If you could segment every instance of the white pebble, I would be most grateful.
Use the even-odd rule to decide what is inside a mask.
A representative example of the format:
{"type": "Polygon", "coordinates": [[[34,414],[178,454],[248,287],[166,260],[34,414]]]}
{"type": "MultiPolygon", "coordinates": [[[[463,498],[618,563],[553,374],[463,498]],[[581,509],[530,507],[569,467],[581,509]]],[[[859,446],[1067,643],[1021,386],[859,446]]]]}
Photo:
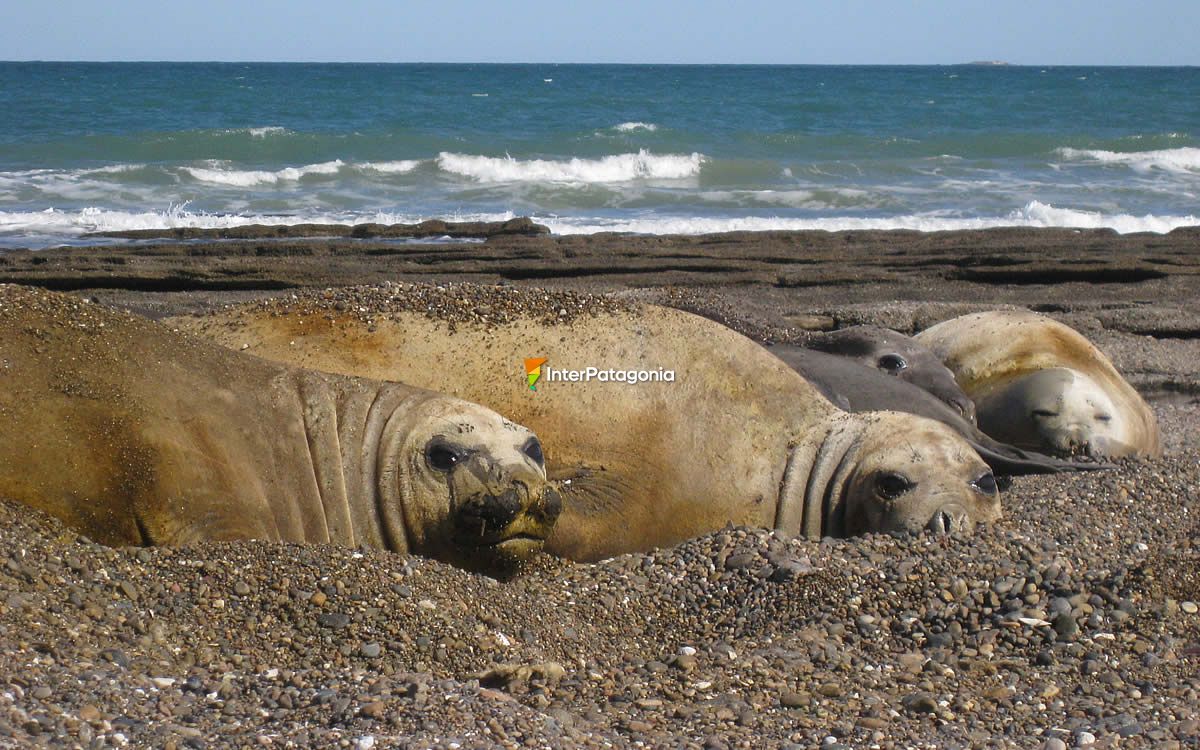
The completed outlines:
{"type": "Polygon", "coordinates": [[[697,651],[694,647],[688,646],[684,646],[679,649],[680,654],[685,655],[695,655],[697,651]]]}
{"type": "Polygon", "coordinates": [[[1076,747],[1082,747],[1094,744],[1096,740],[1095,735],[1089,732],[1083,731],[1076,734],[1076,747]]]}
{"type": "Polygon", "coordinates": [[[1185,612],[1189,614],[1196,614],[1200,609],[1196,603],[1191,601],[1185,601],[1180,604],[1181,609],[1185,612]]]}
{"type": "Polygon", "coordinates": [[[375,739],[373,735],[366,735],[356,739],[354,743],[355,750],[370,750],[375,745],[375,739]]]}

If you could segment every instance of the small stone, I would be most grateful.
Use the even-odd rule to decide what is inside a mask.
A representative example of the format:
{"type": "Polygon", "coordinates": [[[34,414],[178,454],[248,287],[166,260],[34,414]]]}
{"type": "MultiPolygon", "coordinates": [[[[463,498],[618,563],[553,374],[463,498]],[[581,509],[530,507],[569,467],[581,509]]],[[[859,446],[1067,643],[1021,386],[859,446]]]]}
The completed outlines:
{"type": "Polygon", "coordinates": [[[1067,750],[1067,744],[1062,739],[1053,737],[1048,739],[1047,739],[1043,745],[1043,750],[1067,750]]]}
{"type": "Polygon", "coordinates": [[[781,692],[779,699],[782,706],[786,708],[797,708],[807,706],[809,702],[807,694],[789,690],[781,692]]]}
{"type": "Polygon", "coordinates": [[[1180,603],[1180,609],[1189,614],[1195,614],[1200,611],[1200,607],[1194,601],[1185,601],[1180,603]]]}
{"type": "Polygon", "coordinates": [[[97,721],[101,718],[100,710],[94,704],[84,704],[78,711],[78,715],[81,720],[91,723],[97,721]]]}
{"type": "Polygon", "coordinates": [[[332,613],[324,613],[317,616],[317,622],[322,626],[335,629],[339,629],[344,628],[349,625],[350,621],[349,615],[334,612],[332,613]]]}
{"type": "Polygon", "coordinates": [[[373,701],[362,706],[360,710],[360,714],[368,718],[377,719],[383,718],[386,714],[387,704],[383,701],[373,701]]]}
{"type": "Polygon", "coordinates": [[[757,559],[757,555],[753,553],[740,553],[727,557],[724,567],[728,570],[738,570],[748,567],[757,559]]]}
{"type": "Polygon", "coordinates": [[[1096,739],[1095,735],[1086,731],[1079,731],[1075,737],[1075,747],[1082,747],[1091,745],[1095,743],[1096,739]]]}
{"type": "Polygon", "coordinates": [[[40,686],[33,689],[32,694],[33,697],[40,700],[44,700],[50,697],[53,693],[51,688],[44,686],[40,686]]]}
{"type": "Polygon", "coordinates": [[[321,591],[315,591],[309,598],[309,602],[315,606],[319,607],[325,604],[328,599],[327,595],[321,591]]]}
{"type": "Polygon", "coordinates": [[[684,654],[680,654],[672,660],[671,665],[677,669],[686,672],[691,672],[697,667],[698,661],[694,655],[684,654]]]}
{"type": "Polygon", "coordinates": [[[368,658],[376,658],[380,656],[382,649],[380,644],[372,642],[373,643],[364,643],[360,648],[362,655],[368,658]]]}
{"type": "Polygon", "coordinates": [[[822,683],[817,689],[817,692],[822,696],[831,698],[840,697],[844,692],[841,684],[833,682],[822,683]]]}
{"type": "Polygon", "coordinates": [[[932,696],[926,693],[914,693],[906,696],[901,700],[902,706],[911,713],[935,713],[938,707],[937,703],[932,696]]]}
{"type": "Polygon", "coordinates": [[[240,580],[235,583],[234,588],[235,593],[240,596],[246,596],[250,594],[252,589],[245,581],[240,580]]]}

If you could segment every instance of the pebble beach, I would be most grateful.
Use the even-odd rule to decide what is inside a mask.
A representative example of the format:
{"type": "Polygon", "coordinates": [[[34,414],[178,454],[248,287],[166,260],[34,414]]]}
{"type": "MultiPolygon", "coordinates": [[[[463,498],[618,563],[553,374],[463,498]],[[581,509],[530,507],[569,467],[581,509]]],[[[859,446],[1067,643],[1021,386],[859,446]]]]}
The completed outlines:
{"type": "Polygon", "coordinates": [[[158,318],[252,300],[292,295],[341,311],[398,285],[443,317],[498,319],[508,290],[538,291],[569,317],[638,300],[674,305],[723,322],[758,340],[802,342],[810,333],[870,321],[911,333],[944,318],[980,309],[1027,307],[1054,315],[1091,338],[1146,397],[1160,420],[1166,453],[1162,459],[1121,461],[1113,470],[1015,478],[1003,495],[1004,519],[965,537],[869,535],[853,539],[793,540],[764,529],[726,528],[674,547],[583,565],[544,556],[510,579],[498,580],[425,559],[372,550],[243,542],[178,548],[107,548],[15,503],[0,504],[0,747],[666,748],[1011,747],[1193,747],[1200,743],[1200,443],[1200,380],[1200,296],[1196,231],[1121,235],[1105,230],[993,230],[978,232],[784,232],[678,237],[559,237],[511,223],[468,243],[398,244],[365,231],[335,236],[141,237],[132,245],[0,253],[0,280],[71,291],[88,301],[158,318]]]}

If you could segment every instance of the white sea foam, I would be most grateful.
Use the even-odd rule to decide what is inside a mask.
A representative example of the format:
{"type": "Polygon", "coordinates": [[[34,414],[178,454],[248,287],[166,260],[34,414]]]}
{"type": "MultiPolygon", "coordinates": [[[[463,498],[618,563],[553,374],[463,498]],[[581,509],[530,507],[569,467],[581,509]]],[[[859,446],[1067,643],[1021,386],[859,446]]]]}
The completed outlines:
{"type": "Polygon", "coordinates": [[[271,135],[285,135],[291,133],[288,129],[278,126],[265,126],[263,127],[254,127],[247,129],[251,136],[257,138],[265,138],[271,135]]]}
{"type": "Polygon", "coordinates": [[[751,207],[756,206],[778,206],[816,210],[844,207],[868,208],[882,205],[881,198],[867,191],[853,188],[820,188],[811,190],[800,189],[792,190],[713,190],[699,192],[696,196],[707,202],[751,207]]]}
{"type": "Polygon", "coordinates": [[[642,130],[650,132],[654,132],[658,130],[658,126],[653,123],[648,123],[636,121],[620,123],[612,128],[620,132],[630,132],[642,130]]]}
{"type": "MultiPolygon", "coordinates": [[[[377,223],[382,224],[409,224],[427,220],[429,216],[388,212],[345,212],[332,214],[310,213],[291,215],[219,214],[188,210],[186,204],[179,204],[162,211],[133,211],[113,210],[91,207],[69,211],[50,208],[42,211],[10,212],[0,211],[0,240],[5,235],[20,237],[25,235],[73,237],[88,232],[165,229],[181,227],[213,229],[248,225],[343,224],[377,223]]],[[[453,221],[474,222],[498,222],[515,218],[511,212],[496,213],[457,213],[439,218],[453,221]]]]}
{"type": "Polygon", "coordinates": [[[511,157],[502,158],[444,152],[438,155],[437,164],[443,171],[468,177],[484,183],[511,182],[619,183],[640,179],[663,180],[678,180],[697,176],[706,158],[700,153],[656,155],[642,149],[637,153],[628,153],[592,159],[573,158],[565,161],[547,160],[518,160],[511,157]]]}
{"type": "Polygon", "coordinates": [[[952,217],[934,214],[906,215],[890,217],[824,217],[807,219],[772,217],[681,217],[659,216],[623,219],[587,219],[535,217],[535,221],[545,224],[556,234],[591,234],[599,232],[622,232],[642,234],[702,234],[737,231],[866,230],[883,230],[904,229],[922,231],[971,230],[1006,227],[1110,228],[1120,233],[1145,232],[1165,233],[1180,227],[1200,225],[1200,216],[1134,216],[1126,214],[1107,214],[1058,208],[1034,201],[1005,216],[991,217],[952,217]]]}
{"type": "Polygon", "coordinates": [[[117,174],[131,172],[145,167],[145,164],[115,164],[91,169],[79,170],[76,174],[83,175],[108,174],[117,174]]]}
{"type": "MultiPolygon", "coordinates": [[[[655,215],[637,218],[559,217],[534,217],[535,221],[548,225],[555,234],[590,234],[598,232],[620,232],[644,234],[699,234],[737,231],[822,230],[876,230],[905,229],[923,231],[969,230],[1003,227],[1111,228],[1121,233],[1140,232],[1164,233],[1179,227],[1200,225],[1200,217],[1106,214],[1058,208],[1035,201],[1005,216],[974,218],[930,214],[872,218],[852,217],[792,218],[770,217],[699,217],[655,215]]],[[[44,246],[66,241],[83,233],[184,227],[223,228],[253,224],[276,225],[312,224],[417,223],[434,216],[367,211],[326,213],[318,210],[290,215],[217,214],[188,210],[186,203],[160,211],[124,211],[91,207],[78,210],[0,211],[0,246],[44,246]]],[[[512,212],[444,215],[437,217],[455,221],[503,221],[513,218],[512,212]]]]}
{"type": "Polygon", "coordinates": [[[1144,173],[1154,170],[1160,170],[1177,173],[1191,173],[1200,172],[1200,148],[1188,147],[1135,152],[1117,152],[1105,150],[1079,149],[1066,147],[1057,149],[1058,155],[1069,161],[1083,162],[1087,161],[1110,164],[1124,164],[1136,171],[1144,173]]]}
{"type": "Polygon", "coordinates": [[[276,171],[242,170],[223,168],[216,165],[210,168],[184,167],[183,170],[199,181],[238,187],[250,187],[275,184],[287,181],[297,181],[308,175],[316,174],[323,175],[336,174],[345,164],[340,160],[332,161],[298,167],[288,167],[276,171]]]}
{"type": "Polygon", "coordinates": [[[392,174],[400,174],[410,172],[420,166],[421,160],[396,160],[398,161],[374,162],[367,162],[356,165],[358,169],[365,171],[371,171],[379,173],[392,174]]]}

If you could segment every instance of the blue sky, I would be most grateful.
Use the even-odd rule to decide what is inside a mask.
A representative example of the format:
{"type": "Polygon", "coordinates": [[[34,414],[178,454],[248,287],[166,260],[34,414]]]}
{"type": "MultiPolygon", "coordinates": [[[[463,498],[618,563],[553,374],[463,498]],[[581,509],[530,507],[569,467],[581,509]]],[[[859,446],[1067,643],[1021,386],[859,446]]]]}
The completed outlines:
{"type": "Polygon", "coordinates": [[[1039,2],[960,0],[636,0],[576,3],[559,0],[444,0],[437,2],[398,0],[212,0],[194,3],[130,0],[102,3],[91,0],[7,0],[0,32],[0,60],[175,60],[716,63],[850,64],[935,64],[997,59],[1026,64],[1200,65],[1200,0],[1043,0],[1039,2]]]}

